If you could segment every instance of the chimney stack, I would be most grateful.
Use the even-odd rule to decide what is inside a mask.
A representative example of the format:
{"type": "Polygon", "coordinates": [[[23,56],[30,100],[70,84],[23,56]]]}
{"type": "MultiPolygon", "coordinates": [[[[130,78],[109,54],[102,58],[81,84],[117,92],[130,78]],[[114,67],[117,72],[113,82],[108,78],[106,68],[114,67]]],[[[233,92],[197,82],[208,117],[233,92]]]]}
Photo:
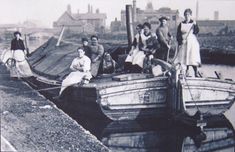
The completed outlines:
{"type": "Polygon", "coordinates": [[[133,0],[133,14],[132,12],[133,19],[134,24],[137,20],[136,17],[136,0],[133,0]]]}
{"type": "Polygon", "coordinates": [[[90,4],[88,4],[88,13],[90,13],[90,4]]]}
{"type": "Polygon", "coordinates": [[[214,11],[214,20],[219,20],[219,11],[214,11]]]}
{"type": "Polygon", "coordinates": [[[91,10],[90,8],[91,12],[89,13],[93,13],[93,6],[91,4],[91,10]]]}
{"type": "Polygon", "coordinates": [[[67,11],[70,15],[72,13],[71,10],[71,5],[69,3],[67,6],[67,11]]]}
{"type": "Polygon", "coordinates": [[[196,2],[196,20],[200,19],[199,18],[199,4],[198,0],[196,2]]]}

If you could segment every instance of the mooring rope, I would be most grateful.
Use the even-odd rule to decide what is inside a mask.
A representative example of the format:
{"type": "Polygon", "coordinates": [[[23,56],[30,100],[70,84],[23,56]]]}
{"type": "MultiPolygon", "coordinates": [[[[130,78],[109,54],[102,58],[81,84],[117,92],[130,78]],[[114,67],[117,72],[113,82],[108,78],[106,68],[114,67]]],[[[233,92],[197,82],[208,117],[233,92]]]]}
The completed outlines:
{"type": "Polygon", "coordinates": [[[187,76],[183,75],[184,78],[189,91],[191,98],[193,101],[198,111],[200,112],[199,106],[197,105],[195,100],[194,99],[190,88],[188,83],[186,79],[186,77],[187,76]]]}

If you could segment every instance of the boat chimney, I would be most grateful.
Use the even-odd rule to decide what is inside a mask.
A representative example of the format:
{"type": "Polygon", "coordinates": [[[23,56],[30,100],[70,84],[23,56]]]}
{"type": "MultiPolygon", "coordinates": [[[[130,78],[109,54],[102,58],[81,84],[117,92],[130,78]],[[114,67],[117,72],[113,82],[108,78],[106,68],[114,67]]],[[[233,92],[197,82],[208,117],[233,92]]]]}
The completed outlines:
{"type": "Polygon", "coordinates": [[[134,38],[133,25],[133,21],[132,10],[132,6],[130,5],[126,5],[126,25],[127,31],[128,41],[128,45],[130,49],[131,46],[134,38]]]}

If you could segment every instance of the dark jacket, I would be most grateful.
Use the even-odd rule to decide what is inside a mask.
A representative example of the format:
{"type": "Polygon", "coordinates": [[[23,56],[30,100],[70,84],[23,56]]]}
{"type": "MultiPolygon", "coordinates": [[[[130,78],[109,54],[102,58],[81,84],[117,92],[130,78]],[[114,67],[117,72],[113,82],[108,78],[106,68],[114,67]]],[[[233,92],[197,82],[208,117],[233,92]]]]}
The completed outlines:
{"type": "MultiPolygon", "coordinates": [[[[182,45],[183,41],[181,29],[181,25],[182,23],[186,23],[186,21],[182,21],[184,22],[180,23],[177,29],[177,39],[178,45],[182,45]]],[[[193,34],[195,34],[195,35],[199,33],[199,28],[197,24],[195,25],[193,25],[193,29],[191,30],[193,30],[193,34]]],[[[191,19],[189,23],[193,23],[193,19],[192,21],[191,19]]]]}
{"type": "Polygon", "coordinates": [[[84,49],[85,53],[85,55],[89,57],[91,60],[91,47],[89,46],[84,46],[83,44],[82,48],[84,49]]]}
{"type": "Polygon", "coordinates": [[[11,42],[11,50],[25,50],[25,47],[23,42],[20,38],[18,41],[15,37],[11,42]]]}

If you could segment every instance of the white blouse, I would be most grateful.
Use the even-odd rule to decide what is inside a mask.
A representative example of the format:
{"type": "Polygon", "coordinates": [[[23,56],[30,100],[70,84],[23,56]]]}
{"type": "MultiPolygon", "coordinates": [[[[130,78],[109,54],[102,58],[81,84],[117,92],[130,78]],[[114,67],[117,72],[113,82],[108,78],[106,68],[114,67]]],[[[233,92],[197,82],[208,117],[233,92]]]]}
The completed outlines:
{"type": "Polygon", "coordinates": [[[81,68],[84,70],[80,72],[86,72],[90,71],[91,67],[91,61],[88,57],[84,55],[82,58],[80,58],[78,57],[73,60],[71,65],[70,68],[71,70],[75,71],[79,71],[79,68],[81,68]]]}

